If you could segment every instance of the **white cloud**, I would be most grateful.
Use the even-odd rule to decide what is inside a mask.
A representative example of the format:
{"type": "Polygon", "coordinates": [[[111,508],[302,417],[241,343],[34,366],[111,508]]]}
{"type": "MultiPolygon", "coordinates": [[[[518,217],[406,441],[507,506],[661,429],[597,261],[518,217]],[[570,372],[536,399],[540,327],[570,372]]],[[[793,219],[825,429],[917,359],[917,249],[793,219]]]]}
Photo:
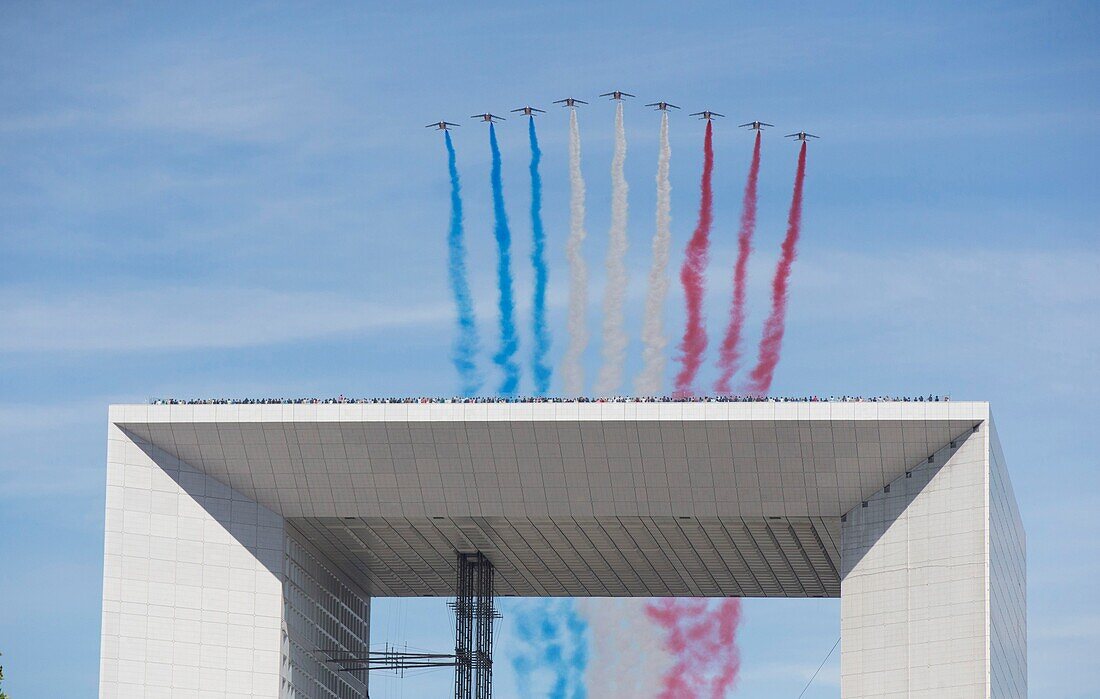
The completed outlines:
{"type": "Polygon", "coordinates": [[[249,59],[207,56],[200,60],[184,55],[157,68],[139,73],[136,78],[112,87],[122,102],[117,117],[121,122],[132,126],[248,141],[280,140],[292,131],[298,133],[309,124],[322,122],[322,112],[328,112],[330,100],[301,73],[249,59]]]}
{"type": "Polygon", "coordinates": [[[995,138],[1027,135],[1039,128],[1054,130],[1088,129],[1100,116],[1097,110],[1038,110],[1008,114],[972,112],[968,113],[941,113],[925,115],[858,115],[858,128],[852,129],[852,115],[848,113],[819,117],[815,122],[815,132],[826,134],[840,142],[862,142],[888,140],[894,143],[920,141],[945,137],[954,138],[968,137],[995,138]]]}
{"type": "Polygon", "coordinates": [[[448,303],[414,306],[367,300],[330,293],[282,291],[256,288],[176,287],[62,295],[26,288],[6,289],[0,300],[0,322],[6,330],[0,337],[0,351],[129,351],[248,347],[405,326],[441,323],[450,319],[454,312],[448,303]]]}
{"type": "Polygon", "coordinates": [[[798,264],[796,279],[807,299],[824,312],[830,312],[826,305],[830,299],[820,297],[819,293],[846,294],[845,306],[832,308],[831,315],[879,311],[907,304],[940,299],[964,302],[972,298],[995,307],[999,298],[1028,298],[1037,306],[1092,304],[1100,300],[1100,279],[1093,273],[1100,263],[1100,254],[1090,250],[1039,251],[1035,250],[1003,251],[959,247],[948,249],[923,248],[875,253],[845,252],[826,252],[807,258],[798,264]]]}
{"type": "Polygon", "coordinates": [[[112,401],[106,399],[98,401],[82,400],[78,402],[68,401],[56,404],[31,405],[25,404],[0,404],[0,437],[8,438],[34,431],[54,429],[70,425],[86,422],[90,416],[100,415],[106,425],[107,411],[106,406],[112,401]]]}
{"type": "Polygon", "coordinates": [[[17,112],[0,121],[0,132],[29,133],[80,128],[148,131],[174,136],[193,136],[236,143],[309,145],[319,142],[332,143],[332,127],[349,125],[352,113],[340,106],[338,97],[323,89],[315,78],[281,56],[262,57],[208,43],[197,53],[193,42],[181,43],[158,43],[154,48],[138,52],[130,67],[90,78],[73,86],[68,104],[39,111],[17,112]]]}
{"type": "Polygon", "coordinates": [[[1037,251],[1033,250],[996,251],[961,247],[952,249],[923,249],[886,253],[822,253],[797,262],[792,281],[792,323],[823,324],[839,329],[869,351],[902,347],[925,362],[976,361],[1026,368],[1033,377],[1052,382],[1069,381],[1079,390],[1081,380],[1095,380],[1094,360],[1100,350],[1100,327],[1095,322],[1095,309],[1100,303],[1100,280],[1094,272],[1100,267],[1100,254],[1090,250],[1037,251]]]}

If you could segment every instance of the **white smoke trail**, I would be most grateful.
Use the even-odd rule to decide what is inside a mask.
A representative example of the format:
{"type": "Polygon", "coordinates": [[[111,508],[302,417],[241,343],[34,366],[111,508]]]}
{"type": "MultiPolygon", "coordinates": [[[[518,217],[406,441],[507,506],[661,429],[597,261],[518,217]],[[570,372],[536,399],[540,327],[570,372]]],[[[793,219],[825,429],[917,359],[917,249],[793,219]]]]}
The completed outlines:
{"type": "Polygon", "coordinates": [[[570,131],[569,160],[571,191],[570,204],[571,215],[570,234],[567,243],[567,254],[570,272],[569,309],[568,319],[569,341],[562,365],[564,391],[567,396],[581,396],[584,390],[584,373],[581,360],[588,343],[586,320],[588,293],[587,268],[581,249],[586,233],[584,226],[585,216],[585,185],[581,169],[581,149],[578,123],[575,109],[570,110],[570,131]]]}
{"type": "Polygon", "coordinates": [[[578,607],[588,625],[589,639],[589,661],[586,668],[585,685],[589,698],[632,699],[639,697],[656,696],[661,686],[662,677],[672,664],[672,657],[662,649],[663,636],[659,628],[645,614],[646,599],[606,599],[588,598],[576,600],[578,607]]]}
{"type": "Polygon", "coordinates": [[[623,103],[619,101],[616,108],[615,127],[615,145],[611,171],[612,186],[611,219],[609,235],[609,246],[605,262],[606,282],[603,309],[603,364],[596,384],[596,393],[601,396],[612,395],[620,389],[628,341],[624,325],[624,305],[627,282],[625,259],[627,248],[627,200],[628,188],[624,174],[626,151],[626,141],[623,120],[623,103]]]}
{"type": "Polygon", "coordinates": [[[664,332],[664,312],[669,283],[667,272],[669,260],[670,235],[670,202],[671,188],[669,176],[670,152],[668,133],[668,113],[664,112],[661,119],[659,152],[656,181],[656,226],[652,246],[653,259],[649,277],[642,334],[643,344],[643,368],[636,381],[635,391],[638,396],[656,395],[660,392],[666,364],[665,348],[668,342],[664,332]]]}

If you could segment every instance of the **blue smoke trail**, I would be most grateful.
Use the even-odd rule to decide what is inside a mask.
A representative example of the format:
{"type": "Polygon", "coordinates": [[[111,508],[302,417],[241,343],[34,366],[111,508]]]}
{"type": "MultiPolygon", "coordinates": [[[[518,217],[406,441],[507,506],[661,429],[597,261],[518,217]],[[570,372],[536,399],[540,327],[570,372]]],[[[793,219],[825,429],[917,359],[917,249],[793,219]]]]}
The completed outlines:
{"type": "Polygon", "coordinates": [[[449,257],[448,262],[449,280],[457,311],[458,333],[452,351],[452,361],[460,377],[463,396],[475,396],[483,383],[474,362],[479,342],[471,295],[466,273],[463,216],[460,181],[456,163],[456,154],[449,131],[444,131],[450,179],[451,214],[448,238],[449,257]]]}
{"type": "Polygon", "coordinates": [[[531,186],[531,213],[533,236],[533,245],[531,258],[535,274],[533,313],[533,332],[534,338],[533,369],[535,384],[535,395],[545,395],[549,389],[552,368],[546,364],[545,359],[550,347],[550,336],[546,321],[546,291],[548,272],[544,254],[545,236],[541,214],[542,184],[539,168],[541,154],[537,139],[534,116],[529,118],[529,135],[531,154],[530,170],[531,186]]]}
{"type": "Polygon", "coordinates": [[[494,233],[498,248],[498,271],[500,328],[501,334],[499,351],[494,357],[494,362],[505,372],[499,391],[503,395],[512,395],[516,392],[519,381],[519,368],[513,359],[518,347],[514,319],[513,281],[510,266],[510,252],[511,236],[504,204],[501,170],[501,157],[494,126],[491,122],[489,128],[492,158],[491,179],[494,214],[494,233]]]}
{"type": "Polygon", "coordinates": [[[511,659],[521,694],[527,697],[546,697],[550,699],[586,699],[587,693],[584,683],[584,673],[588,660],[587,624],[577,612],[573,599],[554,600],[528,600],[515,605],[511,614],[514,618],[519,650],[511,659]]]}
{"type": "Polygon", "coordinates": [[[569,604],[566,620],[566,625],[573,642],[573,648],[568,660],[570,672],[573,677],[574,688],[571,695],[572,699],[586,699],[587,693],[584,681],[584,675],[588,657],[587,634],[587,624],[583,618],[577,614],[575,603],[571,600],[569,604]]]}

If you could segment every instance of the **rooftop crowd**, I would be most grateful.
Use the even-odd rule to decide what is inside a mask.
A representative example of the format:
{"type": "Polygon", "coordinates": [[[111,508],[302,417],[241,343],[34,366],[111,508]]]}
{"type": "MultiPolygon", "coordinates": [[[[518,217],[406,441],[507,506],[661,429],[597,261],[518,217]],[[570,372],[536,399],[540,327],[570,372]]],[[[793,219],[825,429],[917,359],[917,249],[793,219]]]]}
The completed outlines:
{"type": "Polygon", "coordinates": [[[779,402],[783,403],[826,402],[934,402],[949,401],[951,397],[930,394],[926,396],[827,396],[762,396],[740,395],[630,397],[626,396],[565,398],[561,397],[428,397],[386,397],[352,398],[341,395],[333,398],[232,398],[194,399],[156,398],[149,402],[155,405],[279,405],[302,404],[490,404],[513,403],[688,403],[779,402]]]}

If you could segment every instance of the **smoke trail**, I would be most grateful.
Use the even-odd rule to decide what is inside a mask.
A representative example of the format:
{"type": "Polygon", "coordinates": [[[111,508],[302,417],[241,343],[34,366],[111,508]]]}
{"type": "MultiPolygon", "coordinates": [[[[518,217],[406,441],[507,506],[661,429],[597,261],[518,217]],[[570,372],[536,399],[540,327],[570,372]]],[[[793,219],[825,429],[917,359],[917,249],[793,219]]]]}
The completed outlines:
{"type": "Polygon", "coordinates": [[[755,230],[757,202],[757,185],[760,163],[761,133],[758,129],[756,134],[752,158],[744,193],[738,240],[738,256],[735,267],[733,293],[729,323],[721,348],[719,364],[722,373],[715,385],[715,392],[719,394],[727,394],[731,393],[730,380],[739,368],[741,353],[739,345],[745,318],[745,307],[747,263],[751,250],[752,238],[755,230]]]}
{"type": "Polygon", "coordinates": [[[643,332],[643,369],[636,381],[636,393],[643,396],[656,394],[660,391],[665,369],[665,358],[664,309],[669,283],[667,276],[670,240],[670,200],[671,188],[669,174],[670,148],[668,134],[668,113],[664,112],[661,119],[659,152],[656,181],[656,226],[652,246],[653,257],[645,306],[643,332]]]}
{"type": "Polygon", "coordinates": [[[627,248],[627,203],[628,187],[624,174],[626,151],[626,142],[623,118],[623,105],[621,101],[616,106],[615,129],[615,145],[611,171],[612,186],[611,219],[608,250],[605,265],[607,275],[603,308],[603,362],[596,386],[596,395],[610,395],[618,391],[621,385],[626,349],[628,342],[624,326],[624,305],[627,282],[625,259],[627,248]]]}
{"type": "Polygon", "coordinates": [[[514,315],[513,281],[510,266],[510,252],[511,236],[504,204],[501,170],[501,157],[494,126],[491,122],[489,128],[492,158],[491,179],[494,214],[494,233],[498,249],[498,272],[500,327],[501,334],[499,351],[494,357],[494,361],[505,373],[499,390],[502,395],[513,395],[519,384],[519,368],[514,359],[518,344],[515,330],[514,315]]]}
{"type": "Polygon", "coordinates": [[[646,607],[646,611],[649,617],[665,630],[665,648],[675,657],[675,662],[663,678],[659,699],[725,699],[727,693],[735,684],[740,667],[740,659],[735,637],[741,614],[740,600],[736,598],[723,599],[714,606],[701,599],[670,599],[657,600],[646,607]]]}
{"type": "Polygon", "coordinates": [[[474,359],[478,349],[478,336],[472,301],[466,273],[463,216],[460,181],[456,161],[456,154],[449,131],[444,131],[450,179],[451,216],[448,237],[448,262],[449,280],[457,311],[458,332],[452,351],[452,361],[460,376],[462,395],[475,396],[482,384],[474,359]]]}
{"type": "Polygon", "coordinates": [[[653,626],[645,611],[646,599],[585,598],[576,601],[587,622],[590,636],[593,641],[585,678],[586,690],[593,697],[612,699],[630,699],[652,696],[655,688],[660,686],[663,676],[671,667],[671,656],[661,648],[662,634],[653,626]]]}
{"type": "MultiPolygon", "coordinates": [[[[572,647],[567,660],[572,686],[572,690],[569,696],[572,699],[587,699],[587,689],[584,683],[584,675],[588,659],[587,624],[575,611],[575,606],[571,604],[566,619],[566,627],[572,640],[572,647]]],[[[566,699],[563,694],[562,699],[566,699]]]]}
{"type": "Polygon", "coordinates": [[[587,693],[583,680],[588,658],[587,624],[577,613],[573,599],[544,599],[526,601],[515,606],[513,613],[517,638],[512,664],[520,684],[519,689],[522,696],[546,696],[552,699],[586,699],[587,693]]]}
{"type": "Polygon", "coordinates": [[[587,268],[581,249],[586,233],[584,226],[585,214],[585,185],[581,169],[581,147],[576,110],[570,109],[570,130],[569,161],[571,192],[570,201],[570,235],[567,242],[567,251],[570,273],[569,304],[569,342],[562,365],[564,391],[567,396],[580,396],[584,390],[584,375],[581,360],[588,343],[586,320],[588,295],[587,268]]]}
{"type": "Polygon", "coordinates": [[[714,160],[712,138],[712,121],[707,120],[704,144],[704,165],[701,180],[701,193],[698,223],[687,247],[686,258],[681,270],[681,279],[685,292],[686,300],[687,322],[680,346],[682,367],[676,378],[676,395],[691,395],[693,391],[692,385],[702,360],[702,356],[707,344],[707,336],[702,313],[702,303],[705,290],[705,280],[704,276],[709,250],[709,235],[713,218],[711,186],[714,160]]]}
{"type": "Polygon", "coordinates": [[[766,395],[770,388],[776,366],[779,360],[785,326],[787,291],[791,268],[796,255],[796,248],[800,234],[807,145],[803,141],[799,155],[786,236],[782,244],[781,255],[772,284],[772,310],[766,321],[760,345],[758,361],[751,373],[746,389],[751,395],[766,395]]]}
{"type": "Polygon", "coordinates": [[[545,363],[550,344],[550,336],[546,321],[546,292],[548,272],[544,254],[545,238],[541,212],[542,184],[539,168],[541,156],[536,133],[534,117],[529,118],[529,137],[531,152],[530,172],[531,184],[531,212],[533,239],[531,258],[535,274],[535,280],[533,306],[533,334],[534,338],[533,369],[535,384],[535,395],[545,395],[549,388],[552,369],[545,363]]]}

